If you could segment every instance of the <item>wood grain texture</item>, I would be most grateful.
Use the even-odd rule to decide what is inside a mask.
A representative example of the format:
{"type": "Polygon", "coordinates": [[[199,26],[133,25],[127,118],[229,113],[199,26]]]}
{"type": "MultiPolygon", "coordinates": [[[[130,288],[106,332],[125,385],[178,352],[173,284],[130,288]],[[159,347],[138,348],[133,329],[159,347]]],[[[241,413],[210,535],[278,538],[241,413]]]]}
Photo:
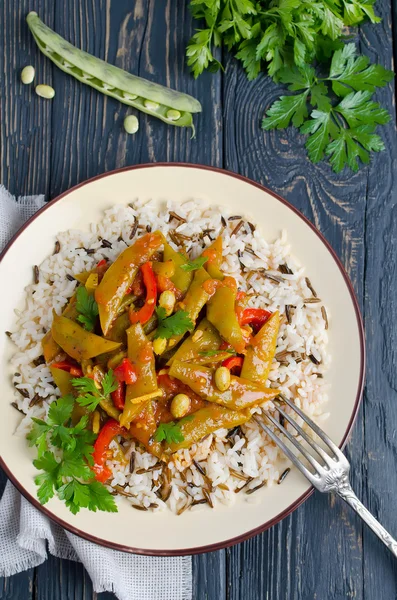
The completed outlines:
{"type": "MultiPolygon", "coordinates": [[[[369,365],[365,398],[347,452],[352,463],[352,483],[358,494],[391,532],[397,533],[395,502],[397,490],[396,458],[397,388],[396,364],[397,332],[397,276],[395,262],[397,243],[397,202],[395,121],[381,130],[388,150],[372,158],[370,166],[352,175],[349,171],[336,176],[324,162],[313,166],[305,156],[304,139],[294,131],[264,132],[259,128],[264,111],[279,94],[279,90],[264,74],[251,84],[235,61],[224,53],[225,74],[205,74],[196,81],[189,75],[184,62],[184,49],[193,29],[186,0],[38,0],[0,0],[0,47],[5,49],[0,55],[0,179],[13,193],[46,193],[50,199],[78,182],[113,168],[145,162],[166,161],[187,161],[221,166],[260,181],[288,199],[321,230],[339,254],[353,282],[365,319],[369,365]],[[189,133],[139,113],[140,131],[134,136],[126,136],[122,126],[124,117],[134,111],[64,75],[38,53],[23,19],[32,8],[70,42],[133,73],[164,83],[198,97],[203,105],[203,114],[196,118],[197,136],[191,141],[189,133]],[[19,69],[26,64],[36,65],[38,81],[53,84],[57,95],[51,103],[36,97],[32,89],[19,85],[19,69]]],[[[342,502],[316,494],[291,516],[267,532],[234,548],[193,558],[194,576],[194,600],[288,600],[397,599],[397,574],[396,565],[374,537],[342,502]]],[[[82,565],[53,558],[34,570],[0,581],[0,600],[91,600],[97,597],[82,565]]],[[[378,0],[377,9],[384,19],[381,25],[363,27],[359,37],[361,48],[373,59],[391,67],[393,53],[392,34],[392,6],[391,0],[378,0]]],[[[377,94],[395,118],[393,85],[377,94]]],[[[100,600],[111,600],[113,594],[99,594],[100,600]]]]}

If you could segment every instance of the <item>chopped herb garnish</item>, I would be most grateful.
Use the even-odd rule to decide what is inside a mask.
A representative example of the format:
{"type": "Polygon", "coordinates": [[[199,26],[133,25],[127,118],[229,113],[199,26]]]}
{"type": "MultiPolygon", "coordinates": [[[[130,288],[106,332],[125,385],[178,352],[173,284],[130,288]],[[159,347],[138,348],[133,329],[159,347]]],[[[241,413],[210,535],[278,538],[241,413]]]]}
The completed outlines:
{"type": "Polygon", "coordinates": [[[110,369],[101,382],[102,389],[100,390],[97,388],[93,379],[86,377],[75,378],[71,380],[72,385],[78,390],[79,394],[76,400],[80,406],[87,408],[91,412],[95,410],[101,401],[107,400],[110,394],[117,389],[118,383],[115,377],[112,369],[110,369]]]}
{"type": "Polygon", "coordinates": [[[111,512],[117,512],[117,507],[113,497],[104,485],[97,481],[93,480],[94,476],[90,467],[93,465],[93,443],[96,437],[92,431],[87,429],[88,421],[88,416],[83,416],[75,426],[71,426],[71,419],[74,403],[72,394],[58,399],[50,405],[47,420],[33,418],[33,426],[27,436],[30,446],[36,446],[38,451],[38,458],[33,461],[34,466],[41,472],[35,478],[35,482],[38,487],[38,498],[41,504],[45,504],[57,493],[60,499],[65,501],[72,513],[76,514],[82,507],[93,511],[100,510],[111,512]],[[60,450],[56,454],[49,448],[48,439],[52,446],[60,450]]]}
{"type": "Polygon", "coordinates": [[[178,443],[184,441],[184,437],[182,433],[179,425],[172,421],[173,422],[167,423],[161,423],[158,427],[154,435],[154,440],[157,442],[161,442],[165,440],[168,443],[178,443]]]}
{"type": "Polygon", "coordinates": [[[95,325],[96,319],[99,313],[98,306],[95,300],[93,295],[89,294],[87,290],[84,286],[80,286],[77,290],[76,295],[76,310],[80,313],[77,318],[78,321],[83,324],[83,327],[88,331],[93,331],[95,325]]]}
{"type": "MultiPolygon", "coordinates": [[[[201,256],[196,258],[196,259],[192,261],[188,260],[189,261],[185,264],[180,265],[181,269],[187,272],[191,272],[197,270],[203,266],[208,260],[208,257],[202,256],[201,256]]],[[[183,258],[185,258],[185,256],[181,253],[180,253],[183,258]]]]}
{"type": "Polygon", "coordinates": [[[162,307],[156,307],[156,313],[158,321],[158,325],[155,338],[161,338],[168,339],[175,335],[182,335],[188,331],[190,331],[194,328],[194,324],[186,311],[179,310],[167,318],[165,309],[162,307]]]}

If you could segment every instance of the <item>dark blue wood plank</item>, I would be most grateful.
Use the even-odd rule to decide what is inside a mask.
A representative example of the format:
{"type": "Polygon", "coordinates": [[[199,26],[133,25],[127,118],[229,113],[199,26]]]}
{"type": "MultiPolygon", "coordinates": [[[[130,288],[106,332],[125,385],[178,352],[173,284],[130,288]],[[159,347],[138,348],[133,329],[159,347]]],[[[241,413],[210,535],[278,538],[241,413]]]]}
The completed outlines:
{"type": "MultiPolygon", "coordinates": [[[[397,411],[397,357],[396,353],[397,335],[396,323],[397,313],[396,295],[397,289],[397,274],[395,264],[397,241],[397,148],[394,87],[392,83],[387,89],[377,91],[377,99],[389,109],[393,121],[383,131],[382,136],[388,151],[375,157],[368,169],[366,227],[365,237],[366,255],[364,310],[368,354],[370,358],[364,407],[365,445],[364,451],[366,475],[365,502],[373,514],[397,537],[397,518],[395,507],[397,483],[396,458],[397,454],[396,435],[397,411]]],[[[397,599],[397,563],[389,553],[366,528],[363,536],[364,554],[364,587],[366,600],[378,597],[380,589],[383,598],[397,599]]],[[[363,49],[376,61],[380,61],[390,69],[393,63],[392,40],[392,15],[388,1],[377,2],[378,13],[383,17],[382,23],[375,28],[365,26],[361,35],[363,49]]]]}

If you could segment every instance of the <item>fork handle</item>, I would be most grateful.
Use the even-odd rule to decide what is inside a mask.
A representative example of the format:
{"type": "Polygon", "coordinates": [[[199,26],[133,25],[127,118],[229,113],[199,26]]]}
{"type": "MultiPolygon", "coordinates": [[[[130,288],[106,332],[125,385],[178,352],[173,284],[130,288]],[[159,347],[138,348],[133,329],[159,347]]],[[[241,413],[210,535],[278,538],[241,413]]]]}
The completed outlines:
{"type": "Polygon", "coordinates": [[[374,532],[397,559],[397,542],[375,518],[356,496],[349,482],[345,482],[344,485],[339,487],[336,492],[346,503],[350,505],[353,509],[370,528],[374,532]]]}

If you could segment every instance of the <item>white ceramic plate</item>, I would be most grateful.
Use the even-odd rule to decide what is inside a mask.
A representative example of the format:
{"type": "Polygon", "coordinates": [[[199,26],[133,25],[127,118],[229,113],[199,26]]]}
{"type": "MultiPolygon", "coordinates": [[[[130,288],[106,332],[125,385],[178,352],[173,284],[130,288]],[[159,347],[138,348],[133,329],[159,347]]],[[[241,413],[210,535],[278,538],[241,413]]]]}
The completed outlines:
{"type": "MultiPolygon", "coordinates": [[[[328,378],[331,387],[328,409],[331,414],[325,425],[325,430],[338,444],[343,445],[352,427],[361,396],[364,373],[364,345],[361,319],[351,284],[335,254],[315,228],[284,200],[257,184],[235,174],[206,167],[182,164],[162,164],[132,167],[103,175],[77,186],[54,200],[27,223],[8,246],[3,254],[0,269],[3,293],[0,315],[0,331],[12,330],[15,321],[14,308],[22,306],[25,286],[32,280],[32,265],[39,264],[53,251],[56,234],[69,228],[86,229],[92,221],[100,220],[103,210],[115,204],[126,204],[138,198],[162,200],[169,199],[180,201],[193,198],[208,199],[211,203],[227,206],[235,212],[242,213],[260,226],[266,238],[273,239],[282,228],[286,229],[295,256],[305,265],[319,295],[326,303],[332,316],[329,350],[333,358],[328,378]]],[[[35,453],[27,447],[26,439],[12,435],[21,416],[10,406],[13,396],[9,358],[13,345],[4,335],[0,335],[0,354],[3,367],[0,378],[1,401],[0,440],[1,465],[18,489],[37,507],[62,526],[80,536],[112,548],[146,554],[168,555],[188,554],[218,549],[244,540],[276,523],[297,507],[309,496],[311,489],[307,482],[298,472],[292,471],[282,485],[257,491],[258,504],[248,504],[240,494],[234,506],[183,513],[179,518],[167,511],[157,513],[134,511],[126,501],[116,514],[94,513],[84,510],[74,517],[60,500],[54,498],[44,508],[37,502],[34,476],[37,472],[31,463],[35,453]]]]}

